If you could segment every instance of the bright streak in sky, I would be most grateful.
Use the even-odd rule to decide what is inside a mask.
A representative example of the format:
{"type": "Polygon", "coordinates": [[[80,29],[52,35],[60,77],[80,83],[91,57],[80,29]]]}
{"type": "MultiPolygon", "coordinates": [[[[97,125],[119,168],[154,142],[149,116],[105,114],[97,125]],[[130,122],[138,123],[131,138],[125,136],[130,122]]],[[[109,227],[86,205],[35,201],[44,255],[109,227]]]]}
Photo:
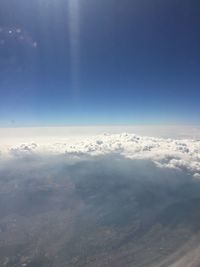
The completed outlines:
{"type": "Polygon", "coordinates": [[[69,13],[69,19],[70,47],[70,55],[71,75],[71,80],[74,97],[76,97],[79,92],[79,77],[80,57],[80,17],[79,19],[80,13],[80,4],[79,0],[69,0],[69,9],[68,7],[69,13]]]}

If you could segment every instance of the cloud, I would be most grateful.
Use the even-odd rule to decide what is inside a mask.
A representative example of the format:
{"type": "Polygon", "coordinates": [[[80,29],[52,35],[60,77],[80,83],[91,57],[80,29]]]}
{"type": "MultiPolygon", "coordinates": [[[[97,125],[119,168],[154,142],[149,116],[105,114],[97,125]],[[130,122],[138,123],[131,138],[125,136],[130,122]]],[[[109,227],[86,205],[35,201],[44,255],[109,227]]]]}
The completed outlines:
{"type": "Polygon", "coordinates": [[[15,156],[22,156],[24,155],[33,153],[37,147],[37,144],[33,143],[29,144],[22,144],[18,146],[10,148],[10,154],[14,155],[15,156]]]}
{"type": "Polygon", "coordinates": [[[170,168],[183,170],[197,177],[200,175],[200,140],[186,139],[180,139],[149,137],[141,136],[133,134],[124,133],[120,134],[106,134],[90,136],[84,136],[76,138],[70,137],[63,138],[55,137],[48,140],[37,138],[37,142],[25,142],[12,146],[7,145],[6,150],[3,146],[1,156],[6,155],[12,157],[28,156],[33,154],[68,155],[79,157],[85,155],[92,156],[96,156],[114,154],[120,155],[130,159],[144,159],[153,161],[158,167],[170,168]]]}

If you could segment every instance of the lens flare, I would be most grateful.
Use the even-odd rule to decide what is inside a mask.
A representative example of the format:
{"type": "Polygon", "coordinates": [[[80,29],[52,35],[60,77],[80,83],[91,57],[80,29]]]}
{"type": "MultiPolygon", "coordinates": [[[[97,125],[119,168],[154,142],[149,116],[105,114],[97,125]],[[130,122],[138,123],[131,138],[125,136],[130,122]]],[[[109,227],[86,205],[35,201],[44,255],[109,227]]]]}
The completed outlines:
{"type": "Polygon", "coordinates": [[[80,65],[80,5],[79,0],[69,0],[68,5],[68,9],[69,15],[68,13],[69,21],[69,26],[70,54],[71,74],[71,85],[73,92],[74,96],[77,98],[79,93],[80,83],[79,85],[80,65]]]}

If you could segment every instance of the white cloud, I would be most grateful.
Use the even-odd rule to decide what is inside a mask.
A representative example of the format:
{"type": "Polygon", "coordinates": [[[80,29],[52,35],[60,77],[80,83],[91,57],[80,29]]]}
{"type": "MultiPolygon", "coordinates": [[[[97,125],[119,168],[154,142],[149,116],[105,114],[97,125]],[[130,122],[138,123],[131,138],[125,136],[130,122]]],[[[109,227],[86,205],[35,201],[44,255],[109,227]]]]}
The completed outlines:
{"type": "Polygon", "coordinates": [[[1,157],[4,155],[8,155],[11,157],[29,155],[34,153],[55,154],[83,155],[84,154],[92,156],[96,155],[119,154],[131,159],[146,159],[151,160],[154,162],[160,167],[172,168],[185,170],[195,176],[195,177],[200,176],[200,140],[186,139],[181,140],[169,138],[148,137],[125,133],[120,134],[106,134],[90,136],[74,137],[53,137],[45,139],[46,138],[35,138],[34,142],[29,142],[29,139],[25,142],[14,145],[5,144],[0,145],[0,150],[2,150],[1,157]]]}

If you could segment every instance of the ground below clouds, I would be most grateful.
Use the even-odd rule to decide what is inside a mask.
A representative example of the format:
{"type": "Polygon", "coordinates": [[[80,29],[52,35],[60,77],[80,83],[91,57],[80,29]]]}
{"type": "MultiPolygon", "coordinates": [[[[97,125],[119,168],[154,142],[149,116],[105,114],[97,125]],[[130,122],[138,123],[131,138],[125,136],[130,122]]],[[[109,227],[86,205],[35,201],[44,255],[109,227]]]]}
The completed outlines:
{"type": "Polygon", "coordinates": [[[78,156],[70,154],[56,155],[42,155],[30,154],[3,160],[0,170],[0,266],[11,267],[25,266],[30,267],[79,267],[88,266],[103,267],[108,266],[119,267],[124,266],[149,267],[177,267],[182,266],[195,267],[199,261],[200,221],[200,182],[186,170],[163,167],[158,167],[152,160],[144,159],[129,159],[117,153],[97,156],[84,154],[78,156]]]}

